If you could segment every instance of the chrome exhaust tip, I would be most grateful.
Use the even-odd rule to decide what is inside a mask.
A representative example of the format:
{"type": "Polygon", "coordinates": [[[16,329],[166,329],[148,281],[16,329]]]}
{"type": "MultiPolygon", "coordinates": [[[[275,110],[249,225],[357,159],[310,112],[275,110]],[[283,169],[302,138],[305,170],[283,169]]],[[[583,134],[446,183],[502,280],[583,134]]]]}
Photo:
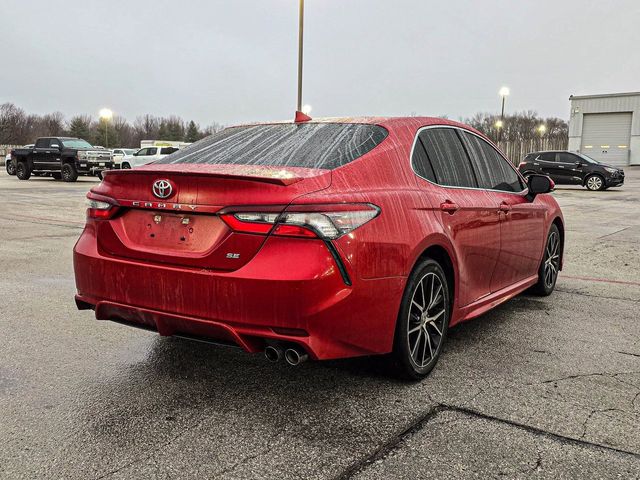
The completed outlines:
{"type": "Polygon", "coordinates": [[[305,351],[298,347],[287,348],[284,355],[286,361],[289,365],[296,366],[308,360],[308,355],[305,351]]]}
{"type": "Polygon", "coordinates": [[[284,354],[282,348],[270,345],[265,348],[264,352],[265,356],[270,362],[275,363],[279,361],[283,358],[284,354]]]}

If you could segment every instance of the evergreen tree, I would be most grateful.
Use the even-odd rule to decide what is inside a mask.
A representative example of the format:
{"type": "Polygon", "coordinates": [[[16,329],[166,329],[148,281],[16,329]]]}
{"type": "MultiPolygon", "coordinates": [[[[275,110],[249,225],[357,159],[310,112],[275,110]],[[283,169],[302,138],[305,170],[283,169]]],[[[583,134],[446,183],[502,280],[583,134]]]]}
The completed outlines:
{"type": "Polygon", "coordinates": [[[186,142],[192,143],[197,141],[201,138],[201,134],[198,126],[192,119],[188,124],[184,140],[186,142]]]}
{"type": "Polygon", "coordinates": [[[85,115],[81,115],[73,117],[69,123],[69,129],[68,131],[70,136],[75,137],[82,139],[91,139],[91,118],[85,115]]]}

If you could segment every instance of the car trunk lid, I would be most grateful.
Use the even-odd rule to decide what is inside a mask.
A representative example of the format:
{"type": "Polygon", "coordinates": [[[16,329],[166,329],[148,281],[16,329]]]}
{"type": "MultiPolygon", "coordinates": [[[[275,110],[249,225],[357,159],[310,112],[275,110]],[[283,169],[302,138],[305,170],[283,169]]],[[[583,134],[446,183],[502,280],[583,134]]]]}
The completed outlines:
{"type": "Polygon", "coordinates": [[[92,190],[92,194],[114,199],[120,209],[112,219],[96,221],[98,246],[104,254],[147,262],[189,267],[231,271],[245,265],[260,249],[266,236],[232,232],[217,213],[225,207],[262,206],[280,212],[298,196],[327,188],[331,181],[331,171],[321,169],[235,165],[190,165],[152,164],[139,169],[107,172],[103,182],[92,190]]]}

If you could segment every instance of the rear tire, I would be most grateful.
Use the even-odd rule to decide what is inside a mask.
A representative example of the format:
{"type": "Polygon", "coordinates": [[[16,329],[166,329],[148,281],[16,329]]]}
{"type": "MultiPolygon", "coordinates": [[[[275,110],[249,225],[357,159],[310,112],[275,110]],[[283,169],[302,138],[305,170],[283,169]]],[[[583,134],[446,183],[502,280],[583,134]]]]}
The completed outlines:
{"type": "Polygon", "coordinates": [[[538,273],[538,282],[532,287],[532,291],[536,294],[542,296],[548,296],[554,291],[558,276],[562,251],[562,239],[558,227],[552,223],[547,239],[543,257],[538,273]]]}
{"type": "Polygon", "coordinates": [[[63,181],[68,182],[75,182],[78,177],[78,173],[74,165],[70,163],[66,163],[62,165],[61,175],[63,181]]]}
{"type": "Polygon", "coordinates": [[[31,171],[28,166],[27,162],[22,161],[17,163],[16,168],[16,175],[18,179],[23,180],[28,180],[31,176],[31,171]]]}
{"type": "Polygon", "coordinates": [[[14,161],[12,160],[7,160],[5,166],[7,174],[12,176],[16,175],[16,166],[14,161]]]}
{"type": "Polygon", "coordinates": [[[604,178],[597,174],[593,174],[588,176],[585,182],[585,185],[588,190],[595,191],[600,191],[605,189],[605,183],[604,178]]]}
{"type": "Polygon", "coordinates": [[[410,276],[405,289],[397,322],[392,357],[396,371],[400,376],[412,380],[419,380],[428,375],[437,363],[447,334],[451,311],[450,293],[446,275],[439,263],[431,259],[425,259],[418,264],[410,276]]]}

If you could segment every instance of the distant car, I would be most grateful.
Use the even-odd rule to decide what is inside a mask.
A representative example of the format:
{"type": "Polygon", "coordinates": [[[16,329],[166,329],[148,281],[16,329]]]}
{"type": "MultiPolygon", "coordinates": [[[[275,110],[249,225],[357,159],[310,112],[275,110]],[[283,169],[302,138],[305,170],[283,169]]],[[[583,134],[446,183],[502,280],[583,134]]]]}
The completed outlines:
{"type": "Polygon", "coordinates": [[[549,176],[556,184],[581,185],[592,191],[603,190],[612,187],[623,186],[625,177],[624,170],[616,167],[603,164],[584,154],[562,150],[563,151],[545,151],[529,153],[519,165],[519,171],[526,177],[532,174],[543,174],[549,176]]]}
{"type": "Polygon", "coordinates": [[[179,150],[175,147],[146,147],[141,149],[129,156],[124,157],[121,162],[121,169],[129,169],[145,165],[160,159],[179,150]]]}
{"type": "Polygon", "coordinates": [[[121,168],[122,161],[125,157],[132,156],[136,153],[137,149],[123,148],[112,149],[113,156],[114,166],[117,169],[121,168]]]}
{"type": "Polygon", "coordinates": [[[297,365],[306,359],[323,360],[394,352],[388,358],[403,375],[417,380],[431,371],[441,352],[450,325],[474,318],[532,286],[539,295],[551,295],[562,267],[564,224],[559,206],[550,193],[553,184],[547,176],[532,174],[527,182],[491,142],[472,128],[440,118],[363,118],[231,127],[151,164],[131,171],[109,170],[88,195],[87,225],[73,250],[78,309],[94,311],[96,317],[156,331],[165,336],[175,335],[238,345],[249,352],[263,351],[269,360],[297,365]]]}
{"type": "MultiPolygon", "coordinates": [[[[12,161],[11,151],[6,155],[5,160],[5,167],[8,174],[14,176],[16,175],[16,171],[15,164],[16,163],[12,161]]],[[[24,148],[33,148],[35,144],[28,144],[23,147],[24,148]]]]}

